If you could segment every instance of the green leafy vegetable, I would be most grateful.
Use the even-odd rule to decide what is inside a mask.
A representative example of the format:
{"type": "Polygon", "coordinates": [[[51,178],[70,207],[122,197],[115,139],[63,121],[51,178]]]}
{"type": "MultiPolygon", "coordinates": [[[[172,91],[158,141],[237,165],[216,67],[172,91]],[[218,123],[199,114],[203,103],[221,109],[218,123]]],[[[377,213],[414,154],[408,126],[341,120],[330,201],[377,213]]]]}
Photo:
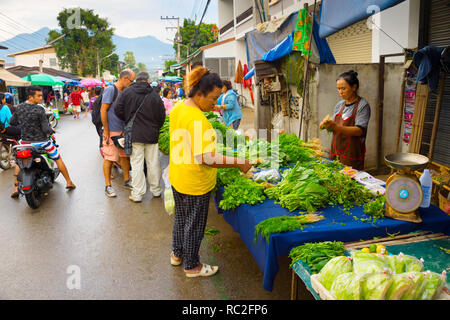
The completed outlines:
{"type": "Polygon", "coordinates": [[[302,214],[304,215],[292,216],[282,216],[270,218],[265,220],[261,222],[255,226],[255,237],[254,239],[256,243],[259,236],[263,237],[269,243],[270,235],[274,233],[278,233],[292,231],[300,229],[302,230],[304,225],[316,222],[322,220],[324,217],[316,214],[302,214]]]}
{"type": "Polygon", "coordinates": [[[352,272],[352,263],[349,257],[343,256],[339,256],[331,259],[321,270],[319,274],[319,280],[327,290],[331,290],[330,289],[333,283],[338,276],[345,273],[352,272]]]}
{"type": "Polygon", "coordinates": [[[312,273],[315,274],[321,271],[321,270],[325,265],[330,260],[335,257],[344,255],[345,250],[344,246],[342,242],[330,241],[323,241],[325,242],[311,243],[306,243],[300,246],[293,248],[290,252],[289,256],[292,261],[290,267],[292,267],[294,263],[300,260],[304,261],[310,268],[312,273]]]}

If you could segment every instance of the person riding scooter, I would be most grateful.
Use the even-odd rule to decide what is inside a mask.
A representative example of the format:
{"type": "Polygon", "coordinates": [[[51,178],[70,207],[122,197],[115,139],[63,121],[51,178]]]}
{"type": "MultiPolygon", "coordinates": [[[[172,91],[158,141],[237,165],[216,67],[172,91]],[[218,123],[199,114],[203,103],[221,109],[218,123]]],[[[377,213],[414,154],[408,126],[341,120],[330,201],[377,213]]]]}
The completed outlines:
{"type": "MultiPolygon", "coordinates": [[[[53,141],[49,136],[55,131],[51,128],[44,110],[39,104],[42,103],[42,89],[40,86],[32,85],[27,88],[27,92],[28,100],[24,103],[18,106],[16,111],[11,118],[10,125],[21,127],[21,137],[20,144],[37,146],[46,150],[48,157],[55,161],[58,168],[67,182],[66,189],[70,190],[75,189],[75,185],[71,180],[67,169],[53,141]]],[[[16,165],[14,179],[14,190],[10,197],[15,198],[19,198],[18,182],[17,177],[20,169],[16,165]]]]}

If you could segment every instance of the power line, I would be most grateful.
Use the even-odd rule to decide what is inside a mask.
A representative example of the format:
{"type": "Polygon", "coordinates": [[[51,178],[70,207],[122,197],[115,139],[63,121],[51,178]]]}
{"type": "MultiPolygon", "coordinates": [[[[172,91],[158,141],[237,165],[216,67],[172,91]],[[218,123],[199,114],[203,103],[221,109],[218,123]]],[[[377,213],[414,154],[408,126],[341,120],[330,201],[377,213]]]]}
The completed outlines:
{"type": "Polygon", "coordinates": [[[191,47],[194,47],[197,40],[199,30],[202,23],[204,17],[207,11],[209,5],[211,1],[212,0],[207,0],[206,6],[203,12],[201,19],[197,28],[196,29],[193,39],[191,41],[191,47]]]}
{"type": "MultiPolygon", "coordinates": [[[[18,31],[23,32],[16,28],[16,26],[6,20],[0,20],[0,24],[1,22],[5,28],[6,27],[15,31],[18,31]]],[[[36,37],[37,36],[33,33],[27,33],[29,32],[25,33],[28,36],[30,36],[30,40],[36,41],[37,42],[41,45],[47,41],[36,37]]]]}
{"type": "MultiPolygon", "coordinates": [[[[11,18],[4,14],[5,13],[0,12],[0,16],[1,15],[5,17],[9,20],[14,23],[15,27],[19,26],[21,27],[28,32],[30,32],[31,30],[32,34],[31,35],[35,36],[37,38],[41,37],[45,42],[46,40],[46,38],[40,35],[35,33],[35,31],[30,28],[25,26],[17,21],[11,18]]],[[[40,38],[39,40],[41,40],[40,38]]]]}
{"type": "MultiPolygon", "coordinates": [[[[24,36],[20,35],[14,35],[14,33],[4,29],[0,29],[2,31],[10,34],[14,37],[10,39],[16,38],[19,39],[26,41],[31,44],[33,44],[34,47],[41,47],[46,44],[45,43],[45,42],[43,43],[39,41],[35,40],[32,38],[28,38],[24,36]]],[[[0,25],[3,27],[4,27],[4,25],[0,25]]]]}

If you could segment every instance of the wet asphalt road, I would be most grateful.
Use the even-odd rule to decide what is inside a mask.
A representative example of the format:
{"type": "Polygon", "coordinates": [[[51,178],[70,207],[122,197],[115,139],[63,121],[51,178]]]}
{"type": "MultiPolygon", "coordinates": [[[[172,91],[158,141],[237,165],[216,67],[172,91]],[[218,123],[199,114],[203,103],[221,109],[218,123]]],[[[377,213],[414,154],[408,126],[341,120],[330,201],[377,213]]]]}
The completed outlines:
{"type": "Polygon", "coordinates": [[[0,172],[0,299],[237,299],[289,299],[291,275],[287,256],[280,259],[280,270],[275,281],[274,292],[268,292],[262,288],[262,272],[240,238],[217,212],[211,200],[207,228],[216,229],[221,232],[214,236],[205,236],[200,253],[202,262],[217,265],[221,268],[218,274],[210,278],[186,278],[181,267],[170,266],[171,238],[173,219],[166,214],[162,198],[154,198],[148,193],[141,204],[131,203],[128,199],[129,191],[121,187],[124,183],[119,171],[114,171],[116,178],[112,181],[118,196],[112,199],[105,197],[101,157],[98,150],[98,137],[89,115],[84,119],[84,113],[78,121],[68,116],[62,117],[58,126],[56,137],[62,157],[77,188],[70,192],[65,191],[65,180],[61,175],[38,210],[30,209],[23,198],[16,200],[11,199],[13,169],[0,172]]]}

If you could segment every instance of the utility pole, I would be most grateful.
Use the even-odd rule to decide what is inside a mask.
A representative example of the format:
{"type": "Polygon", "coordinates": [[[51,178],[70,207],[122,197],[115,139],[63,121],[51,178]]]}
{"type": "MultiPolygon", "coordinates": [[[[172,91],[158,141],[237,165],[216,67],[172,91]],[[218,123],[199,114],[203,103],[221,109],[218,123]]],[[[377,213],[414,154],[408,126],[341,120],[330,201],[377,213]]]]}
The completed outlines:
{"type": "MultiPolygon", "coordinates": [[[[161,15],[161,20],[177,20],[177,27],[166,27],[166,30],[175,29],[177,30],[177,35],[176,33],[175,41],[177,44],[177,63],[180,63],[181,61],[180,43],[182,42],[182,39],[180,31],[180,19],[181,18],[172,16],[173,17],[167,17],[169,16],[163,17],[161,15]]],[[[180,69],[178,69],[177,74],[179,77],[180,75],[180,69]]]]}

